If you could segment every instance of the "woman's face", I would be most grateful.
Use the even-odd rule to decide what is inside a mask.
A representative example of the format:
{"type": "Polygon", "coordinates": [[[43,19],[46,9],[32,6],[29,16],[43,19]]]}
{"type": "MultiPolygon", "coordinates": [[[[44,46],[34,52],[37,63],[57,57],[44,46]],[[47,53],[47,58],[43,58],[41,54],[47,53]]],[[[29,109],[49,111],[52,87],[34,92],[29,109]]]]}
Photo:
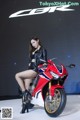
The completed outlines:
{"type": "Polygon", "coordinates": [[[32,39],[31,41],[31,45],[35,48],[38,48],[39,44],[39,40],[35,41],[37,40],[32,39]]]}

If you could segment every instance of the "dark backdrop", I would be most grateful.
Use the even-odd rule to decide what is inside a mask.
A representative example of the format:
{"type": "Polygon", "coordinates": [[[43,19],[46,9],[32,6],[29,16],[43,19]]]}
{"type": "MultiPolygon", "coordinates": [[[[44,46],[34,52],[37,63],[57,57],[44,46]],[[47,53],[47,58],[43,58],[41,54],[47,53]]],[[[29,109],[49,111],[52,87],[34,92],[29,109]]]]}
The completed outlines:
{"type": "MultiPolygon", "coordinates": [[[[60,11],[56,11],[52,13],[47,13],[39,15],[35,15],[22,17],[13,18],[9,18],[10,15],[20,10],[42,7],[47,7],[45,6],[40,6],[39,2],[41,2],[38,0],[0,0],[0,96],[11,95],[17,95],[18,93],[18,85],[16,81],[15,80],[15,73],[22,71],[27,69],[28,59],[28,48],[29,42],[32,36],[38,36],[42,42],[43,46],[47,49],[48,53],[48,58],[51,58],[56,57],[62,61],[65,65],[72,63],[76,64],[76,67],[72,69],[68,68],[67,68],[69,76],[65,83],[65,87],[66,93],[72,93],[77,94],[75,93],[80,93],[80,5],[76,6],[70,6],[69,8],[75,9],[75,11],[66,11],[64,12],[60,11]]],[[[71,2],[78,2],[79,4],[79,0],[71,0],[71,2]]],[[[54,0],[47,0],[47,2],[54,2],[54,0]]],[[[44,0],[42,1],[45,2],[44,0]]]]}

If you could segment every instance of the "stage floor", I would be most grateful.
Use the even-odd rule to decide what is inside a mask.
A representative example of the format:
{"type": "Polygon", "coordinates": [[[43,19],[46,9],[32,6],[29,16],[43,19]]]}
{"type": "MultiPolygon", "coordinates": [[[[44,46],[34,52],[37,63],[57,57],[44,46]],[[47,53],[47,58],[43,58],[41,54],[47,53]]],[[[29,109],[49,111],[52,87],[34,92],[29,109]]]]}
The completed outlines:
{"type": "MultiPolygon", "coordinates": [[[[40,107],[36,107],[33,109],[28,111],[30,111],[29,113],[21,114],[20,115],[21,105],[21,99],[4,100],[0,101],[0,110],[2,106],[3,107],[12,107],[13,109],[13,120],[38,120],[36,119],[41,120],[79,120],[80,118],[80,95],[67,95],[67,103],[65,108],[62,114],[59,116],[55,118],[50,117],[46,114],[44,109],[40,107]]],[[[0,120],[1,118],[1,112],[0,114],[0,120]]],[[[6,120],[8,120],[7,118],[6,120]]]]}

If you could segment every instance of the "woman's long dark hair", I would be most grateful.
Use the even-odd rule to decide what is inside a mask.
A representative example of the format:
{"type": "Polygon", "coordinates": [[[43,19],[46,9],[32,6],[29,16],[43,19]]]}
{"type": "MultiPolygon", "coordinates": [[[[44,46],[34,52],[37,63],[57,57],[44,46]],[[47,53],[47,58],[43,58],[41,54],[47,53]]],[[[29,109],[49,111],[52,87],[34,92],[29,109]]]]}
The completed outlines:
{"type": "MultiPolygon", "coordinates": [[[[31,43],[31,42],[30,40],[29,49],[29,55],[31,58],[32,53],[36,48],[33,47],[31,43]]],[[[39,40],[39,45],[42,46],[41,43],[38,37],[32,37],[31,41],[33,38],[33,40],[38,41],[39,40]]]]}

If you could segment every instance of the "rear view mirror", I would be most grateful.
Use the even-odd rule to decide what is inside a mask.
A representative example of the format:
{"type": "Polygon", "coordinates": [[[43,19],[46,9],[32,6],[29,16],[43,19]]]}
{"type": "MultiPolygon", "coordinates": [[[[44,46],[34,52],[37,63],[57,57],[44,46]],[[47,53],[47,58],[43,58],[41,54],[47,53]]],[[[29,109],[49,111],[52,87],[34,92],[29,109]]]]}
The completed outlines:
{"type": "Polygon", "coordinates": [[[77,65],[73,64],[71,64],[66,67],[73,68],[77,65]]]}

